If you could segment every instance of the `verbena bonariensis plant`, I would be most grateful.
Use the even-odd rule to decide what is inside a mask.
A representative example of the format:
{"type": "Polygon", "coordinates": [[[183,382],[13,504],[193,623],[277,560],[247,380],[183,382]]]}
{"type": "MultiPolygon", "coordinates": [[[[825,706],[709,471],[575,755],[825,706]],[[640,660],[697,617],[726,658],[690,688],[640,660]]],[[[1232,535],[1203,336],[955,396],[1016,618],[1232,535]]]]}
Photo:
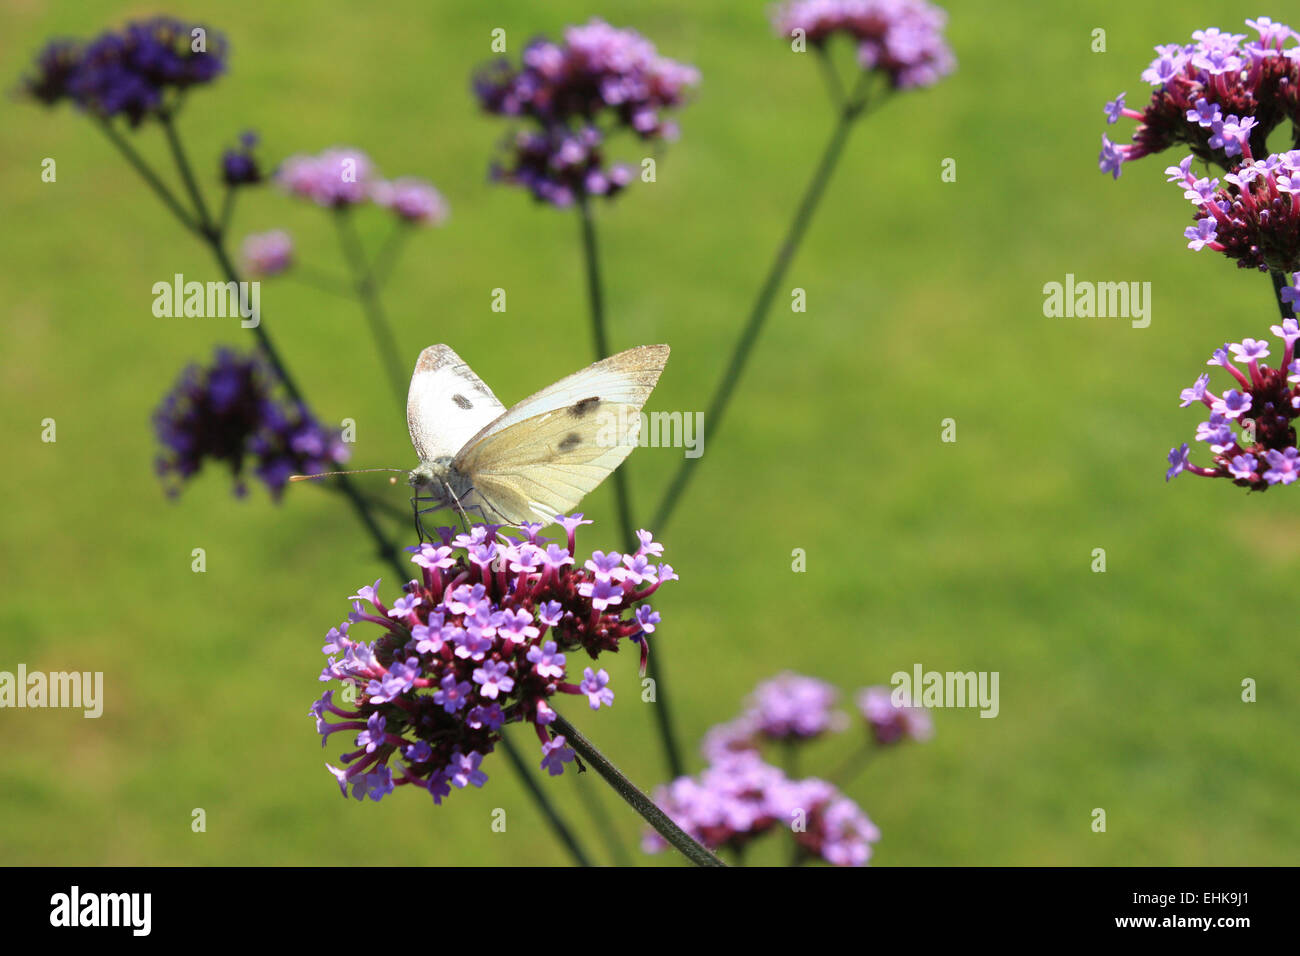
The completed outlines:
{"type": "MultiPolygon", "coordinates": [[[[701,748],[710,765],[697,776],[682,776],[655,791],[655,798],[672,819],[709,849],[729,851],[740,862],[753,841],[783,829],[792,835],[792,866],[819,860],[836,865],[865,866],[881,833],[865,812],[841,791],[874,754],[906,740],[928,740],[933,732],[928,711],[898,699],[885,687],[870,687],[857,692],[857,703],[868,739],[830,779],[797,776],[801,747],[815,740],[846,729],[850,721],[834,708],[839,694],[833,685],[817,679],[787,672],[758,685],[742,715],[708,731],[701,748]],[[779,747],[787,767],[783,769],[763,759],[763,747],[779,747]]],[[[648,830],[641,845],[648,852],[658,852],[667,846],[659,834],[648,830]]]]}
{"type": "Polygon", "coordinates": [[[1236,485],[1257,491],[1296,481],[1296,418],[1300,414],[1294,346],[1297,330],[1294,308],[1300,289],[1300,148],[1269,155],[1266,140],[1285,121],[1290,121],[1292,144],[1300,143],[1300,34],[1263,16],[1246,22],[1256,35],[1253,39],[1211,28],[1194,32],[1192,44],[1157,46],[1157,57],[1141,75],[1155,90],[1142,113],[1126,107],[1124,93],[1104,107],[1108,124],[1126,117],[1139,121],[1131,144],[1117,145],[1103,134],[1099,166],[1118,180],[1124,164],[1181,144],[1191,152],[1164,174],[1196,208],[1194,223],[1183,231],[1189,249],[1218,251],[1242,267],[1270,273],[1282,323],[1271,329],[1285,343],[1281,366],[1272,369],[1260,361],[1271,354],[1266,342],[1249,339],[1217,349],[1206,364],[1224,368],[1237,385],[1217,395],[1210,390],[1208,373],[1180,393],[1183,407],[1201,402],[1212,410],[1209,419],[1199,425],[1195,439],[1209,444],[1214,466],[1194,466],[1186,443],[1169,451],[1166,481],[1185,471],[1205,476],[1229,478],[1236,485]],[[1222,168],[1222,179],[1192,172],[1196,160],[1222,168]]]}

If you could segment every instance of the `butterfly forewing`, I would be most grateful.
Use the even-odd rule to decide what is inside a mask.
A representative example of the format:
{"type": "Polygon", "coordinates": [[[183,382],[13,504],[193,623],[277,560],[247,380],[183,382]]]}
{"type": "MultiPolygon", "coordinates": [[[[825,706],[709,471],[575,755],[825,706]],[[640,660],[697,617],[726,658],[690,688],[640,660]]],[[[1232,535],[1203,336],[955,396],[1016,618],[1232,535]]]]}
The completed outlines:
{"type": "Polygon", "coordinates": [[[505,408],[488,387],[450,347],[441,344],[428,347],[419,355],[408,393],[407,416],[411,441],[421,461],[454,456],[479,432],[501,416],[505,408]]]}

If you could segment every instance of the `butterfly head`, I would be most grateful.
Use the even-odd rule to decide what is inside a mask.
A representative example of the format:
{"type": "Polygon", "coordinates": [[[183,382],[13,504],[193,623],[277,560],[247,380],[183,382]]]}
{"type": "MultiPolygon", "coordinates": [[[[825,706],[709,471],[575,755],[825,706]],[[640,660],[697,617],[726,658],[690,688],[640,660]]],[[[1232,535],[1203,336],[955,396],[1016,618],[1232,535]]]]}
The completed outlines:
{"type": "Polygon", "coordinates": [[[451,457],[441,457],[436,459],[421,462],[419,466],[409,472],[408,479],[410,486],[418,491],[431,491],[440,494],[451,475],[451,457]]]}

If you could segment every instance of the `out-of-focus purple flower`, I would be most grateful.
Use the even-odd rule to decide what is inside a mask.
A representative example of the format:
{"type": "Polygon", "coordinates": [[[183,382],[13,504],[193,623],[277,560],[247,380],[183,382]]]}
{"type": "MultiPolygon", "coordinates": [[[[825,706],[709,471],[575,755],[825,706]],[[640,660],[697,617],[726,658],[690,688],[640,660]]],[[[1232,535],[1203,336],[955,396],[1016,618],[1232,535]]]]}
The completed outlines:
{"type": "Polygon", "coordinates": [[[1170,451],[1167,481],[1185,471],[1206,477],[1226,477],[1236,485],[1261,492],[1275,484],[1290,484],[1296,480],[1297,440],[1295,421],[1300,415],[1300,362],[1295,361],[1295,346],[1300,337],[1300,323],[1289,317],[1270,329],[1284,343],[1280,366],[1272,369],[1261,360],[1272,355],[1267,342],[1248,338],[1239,343],[1229,343],[1214,352],[1207,365],[1224,369],[1232,376],[1234,386],[1219,394],[1208,390],[1206,376],[1199,377],[1195,388],[1181,392],[1182,406],[1199,402],[1211,411],[1209,420],[1199,424],[1195,440],[1208,443],[1215,466],[1201,467],[1191,463],[1189,446],[1185,443],[1170,451]]]}
{"type": "Polygon", "coordinates": [[[449,207],[440,193],[428,182],[416,178],[406,177],[391,181],[376,182],[370,193],[375,203],[391,210],[402,220],[417,224],[438,226],[445,222],[449,214],[449,207]]]}
{"type": "Polygon", "coordinates": [[[921,0],[795,0],[776,9],[774,19],[775,32],[787,38],[797,36],[796,30],[816,49],[820,49],[835,35],[845,35],[857,45],[858,60],[863,69],[881,71],[894,89],[908,89],[932,85],[955,69],[956,61],[942,34],[948,17],[942,9],[921,0]]]}
{"type": "MultiPolygon", "coordinates": [[[[1245,34],[1228,34],[1213,28],[1193,32],[1192,43],[1156,46],[1157,57],[1141,75],[1154,89],[1150,100],[1142,112],[1107,104],[1108,123],[1121,116],[1139,121],[1131,143],[1118,147],[1123,162],[1136,160],[1183,143],[1197,158],[1231,170],[1234,158],[1244,153],[1262,155],[1269,135],[1283,120],[1295,124],[1300,115],[1300,99],[1295,95],[1300,78],[1300,47],[1286,45],[1297,36],[1289,27],[1261,18],[1246,23],[1260,35],[1250,41],[1245,34]]],[[[1118,176],[1118,166],[1106,164],[1103,151],[1102,171],[1118,176]]]]}
{"type": "Polygon", "coordinates": [[[221,163],[222,179],[226,185],[235,187],[260,183],[263,178],[261,169],[254,154],[258,141],[257,135],[250,130],[241,135],[239,145],[223,153],[221,163]]]}
{"type": "Polygon", "coordinates": [[[118,31],[109,30],[83,45],[65,39],[52,42],[36,57],[35,72],[24,79],[24,88],[29,95],[48,106],[68,99],[80,108],[105,119],[123,115],[132,127],[173,107],[178,92],[210,82],[224,71],[227,51],[224,37],[206,28],[166,17],[155,18],[130,22],[118,31]]]}
{"type": "MultiPolygon", "coordinates": [[[[821,779],[790,780],[781,770],[766,763],[755,753],[746,751],[723,754],[697,777],[681,777],[655,791],[654,801],[686,832],[712,850],[727,849],[739,851],[756,838],[780,828],[789,829],[802,856],[821,859],[836,865],[865,865],[871,854],[871,844],[881,839],[879,831],[858,806],[821,779]]],[[[648,852],[657,852],[667,845],[655,831],[646,832],[642,847],[648,852]]]]}
{"type": "Polygon", "coordinates": [[[219,348],[210,367],[189,366],[154,414],[155,431],[163,448],[156,462],[159,476],[169,480],[168,495],[177,495],[182,484],[199,472],[208,459],[228,465],[236,481],[235,492],[241,496],[246,492],[244,470],[251,457],[255,475],[267,485],[274,499],[278,499],[291,474],[328,471],[348,459],[348,451],[338,434],[324,429],[307,410],[274,397],[275,375],[256,356],[241,356],[229,349],[219,348]]]}
{"type": "MultiPolygon", "coordinates": [[[[613,705],[608,671],[585,668],[581,684],[567,682],[567,658],[581,650],[594,659],[635,639],[644,655],[648,640],[634,608],[656,591],[665,575],[637,583],[626,577],[619,584],[624,600],[601,609],[583,595],[584,588],[596,575],[573,560],[538,563],[527,553],[541,548],[535,525],[527,541],[494,539],[499,526],[475,525],[466,533],[440,528],[441,543],[408,548],[421,576],[409,582],[390,608],[380,600],[377,583],[357,591],[348,622],[329,631],[323,651],[330,657],[320,680],[338,680],[357,689],[357,703],[349,708],[335,705],[330,690],[311,709],[324,743],[336,731],[369,732],[354,751],[341,755],[342,768],[329,768],[344,792],[381,766],[393,776],[394,786],[417,785],[439,803],[453,788],[482,784],[481,758],[493,751],[505,722],[531,722],[542,746],[542,768],[556,776],[575,756],[562,735],[552,738],[546,728],[557,716],[548,701],[556,692],[586,697],[593,706],[613,705]],[[380,633],[370,644],[358,641],[355,626],[362,622],[379,627],[380,633]],[[376,744],[373,727],[383,726],[384,740],[376,744]],[[327,713],[343,720],[330,723],[327,713]]],[[[577,517],[559,519],[573,548],[577,517]]],[[[637,555],[647,555],[646,542],[661,550],[647,535],[637,555]]]]}
{"type": "Polygon", "coordinates": [[[929,739],[933,734],[933,725],[928,711],[923,707],[912,705],[908,700],[896,704],[891,689],[880,686],[872,686],[859,691],[857,701],[859,710],[864,718],[873,737],[878,744],[886,745],[908,740],[921,741],[929,739]]]}
{"type": "Polygon", "coordinates": [[[275,276],[287,270],[293,263],[293,244],[291,236],[285,230],[275,230],[264,233],[250,234],[244,239],[241,249],[241,257],[246,270],[253,277],[262,278],[275,276]]]}
{"type": "Polygon", "coordinates": [[[604,131],[622,129],[643,140],[675,139],[676,127],[663,114],[684,104],[689,89],[699,84],[699,71],[659,55],[653,44],[634,31],[615,28],[596,18],[585,25],[567,27],[562,44],[539,38],[524,48],[519,67],[502,58],[477,72],[473,88],[485,112],[527,121],[529,125],[507,138],[501,150],[503,156],[489,166],[493,180],[524,186],[540,201],[565,208],[589,196],[613,197],[631,181],[631,170],[623,165],[607,166],[603,153],[604,131]]]}
{"type": "Polygon", "coordinates": [[[275,183],[291,195],[308,199],[327,208],[340,208],[358,205],[370,199],[372,190],[377,181],[377,173],[371,160],[363,151],[348,147],[341,147],[326,150],[316,155],[294,155],[283,161],[274,175],[275,183]]]}
{"type": "Polygon", "coordinates": [[[750,698],[747,714],[760,734],[771,740],[804,740],[816,737],[829,730],[843,728],[843,715],[834,710],[838,692],[832,685],[818,679],[789,672],[785,672],[758,685],[750,698]]]}

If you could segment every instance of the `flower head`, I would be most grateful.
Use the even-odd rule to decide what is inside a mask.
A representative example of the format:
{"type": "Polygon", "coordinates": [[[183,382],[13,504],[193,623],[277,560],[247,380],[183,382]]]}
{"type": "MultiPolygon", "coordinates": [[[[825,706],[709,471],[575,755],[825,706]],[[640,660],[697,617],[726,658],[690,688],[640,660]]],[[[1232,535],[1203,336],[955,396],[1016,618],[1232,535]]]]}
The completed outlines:
{"type": "Polygon", "coordinates": [[[348,147],[326,149],[318,155],[294,155],[283,161],[274,176],[276,184],[292,195],[308,199],[326,208],[341,208],[366,203],[371,197],[371,191],[377,180],[374,166],[368,155],[360,150],[348,147]]]}
{"type": "Polygon", "coordinates": [[[53,41],[36,57],[35,71],[24,79],[23,86],[28,95],[49,106],[67,99],[83,110],[106,119],[123,115],[132,127],[171,108],[179,91],[211,82],[224,71],[227,50],[224,37],[203,27],[167,17],[128,22],[121,30],[108,30],[85,44],[64,40],[53,41]]]}
{"type": "Polygon", "coordinates": [[[418,178],[406,177],[391,181],[376,182],[371,191],[373,201],[378,205],[390,209],[401,221],[424,225],[441,225],[449,216],[449,207],[442,195],[429,183],[418,178]]]}
{"type": "Polygon", "coordinates": [[[472,85],[483,109],[491,114],[518,119],[526,123],[504,141],[500,157],[489,166],[493,180],[524,186],[539,200],[562,208],[590,196],[614,196],[632,180],[628,166],[607,163],[603,152],[607,131],[623,130],[645,141],[675,139],[676,127],[664,114],[684,104],[689,89],[699,84],[698,70],[659,55],[653,44],[633,30],[618,29],[597,18],[584,25],[567,27],[562,43],[539,38],[525,47],[518,67],[503,58],[480,70],[472,85]]]}
{"type": "Polygon", "coordinates": [[[798,31],[818,51],[835,35],[844,35],[856,45],[859,65],[864,69],[883,73],[893,89],[908,89],[932,85],[954,70],[956,61],[943,36],[947,18],[944,10],[921,0],[795,0],[776,9],[773,20],[776,32],[785,37],[799,36],[798,31]]]}
{"type": "Polygon", "coordinates": [[[928,740],[933,734],[933,727],[929,713],[925,708],[914,705],[905,698],[896,701],[893,695],[897,692],[884,687],[874,686],[859,691],[857,699],[859,710],[866,721],[872,735],[878,744],[887,745],[908,739],[916,741],[928,740]]]}
{"type": "Polygon", "coordinates": [[[167,493],[178,494],[180,485],[198,473],[208,459],[227,465],[235,478],[237,495],[245,493],[244,470],[251,457],[255,475],[267,485],[273,497],[278,499],[291,474],[327,471],[347,459],[349,453],[337,434],[324,429],[306,409],[277,399],[274,394],[275,375],[255,356],[241,356],[229,349],[219,348],[210,367],[189,366],[154,414],[155,429],[163,448],[157,460],[158,475],[171,479],[167,493]]]}
{"type": "Polygon", "coordinates": [[[251,234],[244,239],[241,249],[241,256],[247,272],[251,275],[258,278],[272,277],[286,271],[293,263],[293,242],[289,234],[282,230],[274,230],[265,233],[251,234]]]}
{"type": "MultiPolygon", "coordinates": [[[[790,828],[801,856],[819,858],[836,865],[865,865],[871,856],[871,844],[881,839],[879,831],[862,810],[832,785],[818,778],[791,780],[781,770],[766,763],[755,752],[745,751],[721,755],[697,777],[681,777],[655,791],[654,801],[686,832],[710,849],[740,850],[757,837],[781,827],[790,828]]],[[[659,835],[650,830],[643,839],[643,849],[654,853],[667,846],[659,835]]]]}
{"type": "MultiPolygon", "coordinates": [[[[1293,150],[1261,160],[1250,159],[1249,153],[1220,184],[1218,180],[1197,180],[1191,172],[1184,170],[1178,179],[1169,179],[1184,188],[1184,194],[1197,208],[1195,225],[1185,231],[1191,250],[1209,248],[1237,261],[1238,267],[1273,271],[1288,274],[1300,271],[1300,150],[1293,150]]],[[[1283,301],[1294,300],[1294,294],[1283,288],[1283,301]]]]}
{"type": "Polygon", "coordinates": [[[415,784],[439,802],[454,788],[480,785],[486,778],[479,764],[496,747],[504,723],[531,722],[542,746],[541,766],[554,776],[575,758],[563,736],[552,737],[546,728],[557,716],[548,701],[556,692],[584,697],[594,709],[614,703],[608,670],[585,667],[578,683],[569,680],[569,659],[580,651],[593,659],[635,637],[644,651],[648,639],[634,609],[660,585],[621,581],[622,601],[600,607],[582,591],[596,576],[576,561],[540,566],[521,559],[532,542],[495,542],[500,561],[481,563],[474,554],[490,543],[495,527],[479,525],[462,535],[444,528],[446,545],[424,544],[408,549],[420,573],[389,606],[382,601],[377,584],[357,591],[348,624],[331,630],[323,651],[330,657],[320,679],[340,681],[356,689],[356,703],[348,709],[335,705],[329,691],[311,708],[323,740],[341,730],[367,733],[332,771],[344,791],[380,767],[393,776],[395,786],[415,784]],[[368,644],[358,639],[357,624],[375,625],[378,635],[368,644]]]}
{"type": "Polygon", "coordinates": [[[1291,484],[1296,480],[1297,442],[1295,421],[1300,415],[1300,364],[1295,359],[1295,344],[1300,338],[1300,324],[1289,318],[1270,329],[1282,342],[1281,363],[1274,369],[1263,362],[1272,355],[1269,342],[1247,338],[1216,350],[1207,365],[1219,367],[1233,377],[1232,386],[1217,394],[1208,388],[1208,379],[1203,374],[1192,389],[1184,389],[1180,396],[1183,407],[1199,403],[1211,411],[1209,418],[1197,427],[1196,440],[1208,444],[1214,466],[1205,467],[1192,464],[1186,442],[1170,451],[1167,481],[1186,471],[1206,477],[1226,477],[1236,485],[1262,491],[1275,484],[1291,484]]]}
{"type": "MultiPolygon", "coordinates": [[[[1108,124],[1123,116],[1138,122],[1131,144],[1120,147],[1124,163],[1183,144],[1199,159],[1231,169],[1234,157],[1260,153],[1270,133],[1284,120],[1294,123],[1300,114],[1296,91],[1300,76],[1300,47],[1286,45],[1297,37],[1289,27],[1264,18],[1245,21],[1259,36],[1249,40],[1246,34],[1229,34],[1213,28],[1193,32],[1191,43],[1156,46],[1157,57],[1141,75],[1154,89],[1146,107],[1139,112],[1115,103],[1106,106],[1108,124]]],[[[1102,171],[1118,176],[1118,167],[1102,164],[1102,171]]]]}

